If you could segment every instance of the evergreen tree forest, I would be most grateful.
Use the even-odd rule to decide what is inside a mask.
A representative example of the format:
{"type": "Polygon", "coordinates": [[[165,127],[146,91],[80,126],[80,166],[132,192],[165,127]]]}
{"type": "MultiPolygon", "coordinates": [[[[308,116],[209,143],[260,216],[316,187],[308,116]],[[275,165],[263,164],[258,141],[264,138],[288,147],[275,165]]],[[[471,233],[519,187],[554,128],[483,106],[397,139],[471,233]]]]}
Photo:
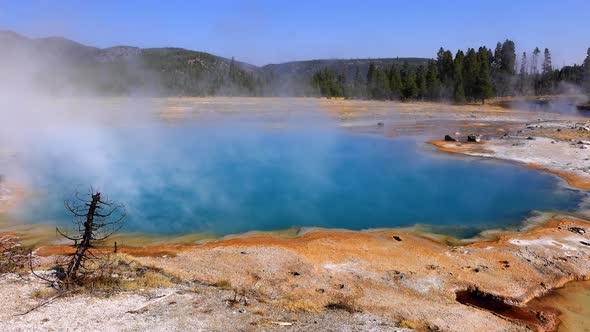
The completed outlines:
{"type": "Polygon", "coordinates": [[[493,97],[525,95],[541,95],[583,92],[590,95],[590,47],[583,65],[565,66],[561,68],[553,67],[550,49],[545,48],[542,52],[538,47],[529,53],[524,52],[517,58],[515,42],[508,40],[497,44],[494,50],[484,47],[470,48],[465,51],[458,50],[455,54],[441,47],[436,54],[436,58],[423,65],[411,67],[406,63],[402,66],[394,64],[388,67],[380,67],[371,63],[366,73],[362,73],[357,67],[353,80],[347,80],[346,75],[324,68],[314,74],[311,83],[315,96],[352,98],[359,99],[396,100],[451,101],[457,103],[471,103],[482,102],[493,97]]]}
{"type": "Polygon", "coordinates": [[[441,47],[432,58],[320,59],[271,64],[260,67],[207,53],[178,48],[140,48],[128,46],[101,49],[63,40],[30,39],[13,33],[0,31],[0,63],[19,67],[23,61],[13,61],[15,52],[24,52],[44,64],[35,76],[36,83],[53,94],[67,93],[72,86],[84,93],[89,92],[110,95],[143,94],[186,96],[313,96],[410,101],[414,100],[465,103],[479,103],[493,97],[525,95],[574,94],[584,93],[590,96],[590,48],[581,64],[560,67],[554,65],[551,51],[547,48],[537,48],[518,53],[515,43],[509,39],[498,43],[493,48],[483,47],[452,51],[441,47]]]}

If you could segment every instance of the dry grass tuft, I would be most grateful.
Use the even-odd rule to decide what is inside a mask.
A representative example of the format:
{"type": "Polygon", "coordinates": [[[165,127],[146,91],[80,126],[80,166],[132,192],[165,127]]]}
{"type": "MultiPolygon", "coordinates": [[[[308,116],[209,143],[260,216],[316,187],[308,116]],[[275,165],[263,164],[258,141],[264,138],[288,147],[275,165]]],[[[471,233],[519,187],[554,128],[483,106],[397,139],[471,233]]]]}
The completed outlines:
{"type": "Polygon", "coordinates": [[[280,301],[279,306],[289,311],[296,312],[300,312],[317,313],[322,311],[323,307],[316,302],[306,299],[296,299],[289,297],[284,298],[280,301]]]}
{"type": "Polygon", "coordinates": [[[158,272],[149,271],[144,273],[141,277],[137,279],[137,284],[138,284],[144,287],[151,288],[159,288],[172,287],[173,283],[171,282],[170,278],[158,272]]]}
{"type": "Polygon", "coordinates": [[[16,237],[10,234],[0,234],[0,273],[22,272],[27,266],[29,257],[28,256],[28,250],[21,245],[16,237]]]}
{"type": "Polygon", "coordinates": [[[265,311],[258,309],[260,310],[256,310],[252,312],[253,315],[262,316],[266,316],[266,312],[265,311]]]}
{"type": "Polygon", "coordinates": [[[219,280],[213,283],[212,286],[216,287],[223,290],[233,290],[233,286],[231,284],[229,280],[225,280],[225,279],[223,280],[219,280]]]}
{"type": "Polygon", "coordinates": [[[399,326],[403,328],[407,328],[420,332],[432,331],[432,330],[426,323],[407,319],[401,319],[398,324],[399,326]]]}
{"type": "Polygon", "coordinates": [[[128,291],[146,288],[156,288],[171,287],[174,285],[173,278],[165,274],[160,270],[155,268],[144,266],[133,260],[132,257],[124,254],[106,254],[95,260],[89,262],[88,269],[91,273],[85,275],[85,280],[82,287],[92,293],[100,293],[104,295],[110,295],[119,291],[128,291]]]}
{"type": "Polygon", "coordinates": [[[57,294],[56,290],[52,288],[44,288],[40,289],[37,289],[32,292],[30,296],[35,299],[48,299],[53,296],[57,294]]]}
{"type": "Polygon", "coordinates": [[[348,312],[352,314],[353,313],[361,312],[360,308],[356,303],[355,298],[351,296],[338,296],[326,304],[324,308],[331,310],[343,310],[348,312]]]}

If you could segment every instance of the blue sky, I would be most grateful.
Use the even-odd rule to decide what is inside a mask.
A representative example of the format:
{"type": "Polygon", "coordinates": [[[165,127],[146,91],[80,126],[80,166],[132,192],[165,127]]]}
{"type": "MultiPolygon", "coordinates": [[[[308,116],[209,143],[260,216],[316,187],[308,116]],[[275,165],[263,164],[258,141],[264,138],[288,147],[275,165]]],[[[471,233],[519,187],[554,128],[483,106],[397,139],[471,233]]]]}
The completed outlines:
{"type": "Polygon", "coordinates": [[[590,44],[590,0],[531,1],[519,0],[469,1],[458,0],[372,1],[328,1],[314,0],[237,1],[223,0],[193,1],[48,1],[0,0],[0,29],[8,29],[33,37],[60,35],[86,44],[104,47],[124,44],[145,47],[175,46],[203,51],[260,65],[295,60],[320,58],[434,57],[439,46],[454,50],[483,45],[494,47],[496,42],[510,37],[516,42],[518,52],[547,47],[552,51],[554,65],[581,63],[590,44]]]}

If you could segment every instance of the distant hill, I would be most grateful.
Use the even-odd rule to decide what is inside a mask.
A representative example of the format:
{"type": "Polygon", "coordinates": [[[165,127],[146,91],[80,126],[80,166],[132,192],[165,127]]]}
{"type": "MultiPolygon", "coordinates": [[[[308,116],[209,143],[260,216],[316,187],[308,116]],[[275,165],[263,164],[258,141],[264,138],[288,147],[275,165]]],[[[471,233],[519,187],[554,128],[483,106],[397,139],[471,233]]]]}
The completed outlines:
{"type": "Polygon", "coordinates": [[[365,76],[370,63],[385,68],[395,64],[402,65],[405,61],[411,66],[426,64],[429,59],[419,58],[398,58],[296,61],[279,64],[271,64],[260,67],[207,53],[177,48],[150,48],[144,49],[131,46],[116,46],[103,49],[84,45],[62,37],[28,38],[11,31],[0,31],[0,65],[14,75],[25,72],[31,74],[33,83],[57,93],[86,91],[108,94],[126,94],[140,91],[144,93],[161,93],[169,95],[307,95],[311,94],[310,81],[313,74],[321,69],[328,68],[342,74],[348,79],[352,79],[357,69],[365,76]]]}
{"type": "Polygon", "coordinates": [[[328,69],[343,75],[348,81],[352,81],[358,68],[359,72],[363,79],[365,78],[370,64],[373,63],[376,67],[386,69],[395,64],[401,67],[406,63],[412,68],[421,65],[425,65],[432,59],[420,58],[378,58],[376,59],[341,59],[319,60],[297,61],[278,64],[271,64],[263,66],[260,69],[268,84],[267,90],[274,94],[281,95],[310,95],[310,90],[309,82],[314,73],[324,69],[328,69]]]}
{"type": "Polygon", "coordinates": [[[394,64],[401,66],[406,62],[413,67],[421,65],[425,65],[432,59],[420,58],[380,58],[372,59],[368,58],[366,59],[342,59],[320,60],[297,61],[278,64],[271,64],[261,67],[262,71],[267,74],[278,75],[310,76],[319,70],[326,68],[345,74],[348,78],[353,78],[357,67],[361,73],[366,73],[371,62],[377,67],[386,68],[394,64]]]}

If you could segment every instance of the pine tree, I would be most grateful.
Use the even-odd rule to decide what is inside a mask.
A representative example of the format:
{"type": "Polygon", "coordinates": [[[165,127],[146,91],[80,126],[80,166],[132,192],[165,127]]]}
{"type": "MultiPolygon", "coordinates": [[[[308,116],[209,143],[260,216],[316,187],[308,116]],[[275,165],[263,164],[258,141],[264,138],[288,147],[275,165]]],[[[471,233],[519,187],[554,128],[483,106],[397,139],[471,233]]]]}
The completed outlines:
{"type": "Polygon", "coordinates": [[[428,67],[426,75],[426,79],[427,99],[434,101],[438,100],[440,97],[440,82],[438,73],[437,62],[433,61],[428,62],[428,67]]]}
{"type": "Polygon", "coordinates": [[[476,81],[475,94],[475,98],[480,99],[484,103],[486,99],[487,99],[493,96],[493,85],[491,77],[491,73],[490,64],[491,53],[484,47],[480,47],[478,51],[477,56],[479,64],[479,70],[476,81]]]}
{"type": "Polygon", "coordinates": [[[540,92],[540,82],[538,68],[538,63],[539,59],[540,51],[538,47],[536,47],[533,51],[532,55],[530,75],[532,76],[532,84],[534,92],[537,96],[540,92]]]}
{"type": "Polygon", "coordinates": [[[425,69],[423,65],[421,65],[417,68],[416,73],[416,84],[418,91],[417,98],[421,100],[422,100],[426,97],[427,93],[426,82],[426,73],[425,69]]]}
{"type": "Polygon", "coordinates": [[[544,57],[542,65],[541,80],[541,90],[543,94],[548,94],[552,92],[553,83],[552,75],[553,77],[553,72],[551,54],[548,48],[544,48],[544,57]]]}
{"type": "Polygon", "coordinates": [[[495,90],[497,95],[502,96],[514,95],[514,76],[516,72],[516,60],[515,45],[513,41],[509,40],[505,40],[504,43],[498,43],[491,61],[491,73],[493,80],[495,90]]]}
{"type": "Polygon", "coordinates": [[[375,69],[373,84],[373,88],[371,92],[371,98],[380,100],[388,99],[390,94],[390,90],[389,79],[386,72],[381,68],[375,69]]]}
{"type": "Polygon", "coordinates": [[[547,75],[551,73],[553,69],[552,67],[552,63],[551,54],[548,48],[545,48],[544,51],[544,59],[542,65],[542,73],[543,75],[547,75]]]}
{"type": "Polygon", "coordinates": [[[373,93],[375,89],[376,69],[374,63],[370,63],[368,69],[366,83],[367,81],[366,87],[367,85],[367,95],[369,99],[373,99],[375,97],[371,94],[373,93]]]}
{"type": "Polygon", "coordinates": [[[502,66],[502,60],[503,54],[502,43],[498,42],[495,49],[494,54],[494,59],[492,67],[492,69],[497,71],[501,70],[502,66]]]}
{"type": "Polygon", "coordinates": [[[463,71],[464,53],[460,50],[458,50],[455,56],[454,65],[454,73],[453,75],[455,83],[455,86],[453,94],[453,100],[457,103],[465,103],[465,96],[463,78],[463,71]]]}
{"type": "Polygon", "coordinates": [[[391,94],[391,98],[394,99],[400,99],[403,88],[403,85],[400,71],[394,63],[390,68],[389,75],[391,94]]]}
{"type": "Polygon", "coordinates": [[[443,64],[444,61],[443,60],[445,51],[443,47],[440,47],[437,53],[436,63],[437,67],[437,70],[439,74],[439,79],[441,79],[442,78],[441,73],[445,72],[444,71],[443,64]]]}
{"type": "Polygon", "coordinates": [[[325,68],[315,73],[312,77],[312,85],[315,89],[317,95],[330,98],[333,97],[346,97],[348,94],[346,86],[346,81],[344,75],[337,75],[334,71],[327,68],[325,68]]]}
{"type": "Polygon", "coordinates": [[[510,75],[514,75],[516,70],[516,60],[515,43],[510,40],[506,40],[502,46],[502,57],[500,70],[501,69],[503,73],[510,75]]]}
{"type": "Polygon", "coordinates": [[[528,82],[527,71],[528,63],[527,56],[526,52],[523,52],[520,65],[519,78],[519,90],[520,94],[525,95],[527,95],[529,90],[528,89],[528,82]]]}
{"type": "Polygon", "coordinates": [[[439,74],[442,86],[442,93],[444,98],[449,99],[451,98],[453,93],[454,87],[454,81],[453,77],[454,69],[453,56],[451,52],[447,50],[448,51],[444,51],[442,58],[442,64],[440,65],[440,69],[439,74]]]}
{"type": "Polygon", "coordinates": [[[402,99],[407,100],[415,99],[418,95],[418,87],[416,81],[415,73],[409,69],[409,66],[407,62],[405,62],[402,71],[402,78],[403,86],[402,95],[402,99]]]}
{"type": "Polygon", "coordinates": [[[495,49],[491,66],[491,73],[494,84],[495,90],[498,95],[504,95],[505,86],[503,70],[502,71],[503,48],[502,43],[498,42],[495,49]]]}
{"type": "Polygon", "coordinates": [[[584,77],[583,78],[583,82],[585,89],[586,93],[589,97],[590,99],[590,48],[588,48],[587,53],[587,55],[583,63],[583,67],[582,69],[584,77]]]}
{"type": "Polygon", "coordinates": [[[365,83],[362,78],[360,72],[360,67],[356,66],[354,79],[353,82],[353,97],[356,98],[364,98],[365,96],[365,83]]]}
{"type": "Polygon", "coordinates": [[[534,75],[538,74],[538,59],[540,52],[539,48],[537,47],[533,50],[531,64],[531,68],[530,72],[533,76],[534,75]]]}
{"type": "Polygon", "coordinates": [[[477,54],[473,48],[469,48],[466,54],[463,65],[463,74],[464,90],[466,98],[470,101],[472,101],[476,98],[476,89],[475,89],[479,74],[479,70],[480,68],[477,54]]]}

